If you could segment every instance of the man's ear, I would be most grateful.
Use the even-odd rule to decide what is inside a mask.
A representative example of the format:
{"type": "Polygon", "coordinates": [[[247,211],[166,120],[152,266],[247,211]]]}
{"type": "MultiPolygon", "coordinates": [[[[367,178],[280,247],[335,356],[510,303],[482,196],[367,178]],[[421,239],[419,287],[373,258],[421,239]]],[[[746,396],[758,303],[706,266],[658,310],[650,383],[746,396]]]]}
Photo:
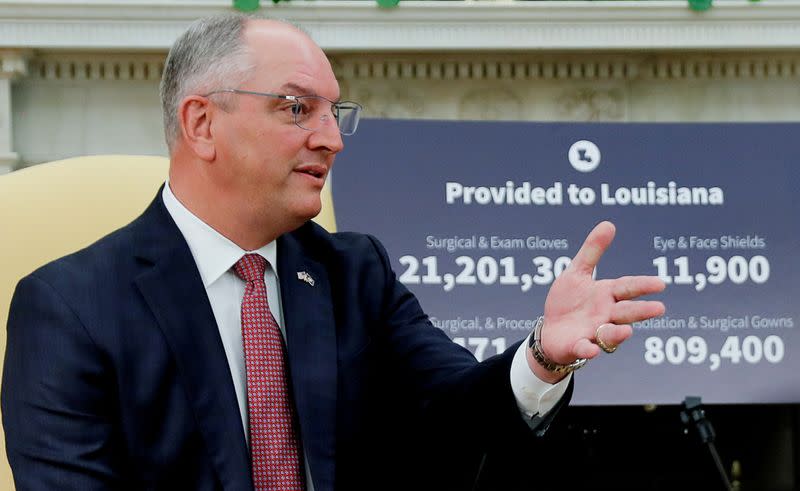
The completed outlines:
{"type": "Polygon", "coordinates": [[[215,158],[216,151],[211,130],[212,107],[208,98],[197,95],[191,95],[182,100],[178,109],[178,118],[183,139],[188,147],[202,160],[211,161],[215,158]]]}

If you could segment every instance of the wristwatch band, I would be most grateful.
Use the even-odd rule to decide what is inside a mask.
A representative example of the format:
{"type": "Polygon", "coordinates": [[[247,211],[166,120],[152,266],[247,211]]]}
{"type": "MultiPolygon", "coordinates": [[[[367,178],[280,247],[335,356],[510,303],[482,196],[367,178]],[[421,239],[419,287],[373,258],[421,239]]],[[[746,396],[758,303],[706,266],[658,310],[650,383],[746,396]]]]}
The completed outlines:
{"type": "Polygon", "coordinates": [[[555,373],[566,374],[574,371],[582,367],[587,362],[587,358],[579,358],[569,364],[563,365],[552,361],[545,355],[541,345],[541,333],[544,321],[544,317],[540,316],[537,320],[531,337],[528,345],[532,352],[534,359],[543,367],[547,370],[555,373]]]}

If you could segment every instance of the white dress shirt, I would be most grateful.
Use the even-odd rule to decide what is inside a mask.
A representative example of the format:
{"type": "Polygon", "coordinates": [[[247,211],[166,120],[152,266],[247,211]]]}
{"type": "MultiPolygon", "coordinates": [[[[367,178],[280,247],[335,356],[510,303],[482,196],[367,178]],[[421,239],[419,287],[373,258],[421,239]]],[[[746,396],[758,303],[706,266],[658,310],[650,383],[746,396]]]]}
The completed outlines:
{"type": "MultiPolygon", "coordinates": [[[[236,275],[232,268],[243,255],[256,252],[267,260],[265,278],[269,307],[282,333],[285,337],[280,290],[277,274],[276,245],[274,241],[254,251],[245,251],[201,220],[190,211],[174,196],[167,182],[163,189],[162,196],[165,206],[188,244],[204,285],[219,331],[234,385],[245,435],[249,439],[245,363],[241,327],[241,304],[245,289],[245,282],[236,275]]],[[[523,343],[516,352],[510,372],[511,385],[519,408],[527,421],[537,414],[542,415],[551,410],[567,389],[570,376],[553,385],[540,380],[528,367],[525,350],[528,343],[523,343]]]]}

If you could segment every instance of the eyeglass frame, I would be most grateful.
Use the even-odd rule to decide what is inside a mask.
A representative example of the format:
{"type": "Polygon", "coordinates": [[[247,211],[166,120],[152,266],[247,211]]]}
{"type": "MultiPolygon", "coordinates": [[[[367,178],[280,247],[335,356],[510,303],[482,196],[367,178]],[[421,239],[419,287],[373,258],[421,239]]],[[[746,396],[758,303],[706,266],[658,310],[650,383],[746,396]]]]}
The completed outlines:
{"type": "MultiPolygon", "coordinates": [[[[335,102],[320,95],[308,95],[296,96],[292,95],[253,91],[238,89],[227,88],[225,89],[220,89],[209,92],[202,96],[205,97],[220,93],[228,93],[252,95],[271,97],[279,99],[300,102],[305,98],[310,98],[321,99],[331,103],[331,109],[337,128],[342,135],[349,136],[355,134],[360,120],[360,116],[363,106],[357,102],[351,101],[343,101],[335,102]],[[339,124],[338,112],[342,104],[353,104],[357,115],[357,120],[353,131],[349,133],[343,133],[339,124]]],[[[305,131],[315,132],[319,129],[311,129],[301,126],[297,119],[298,114],[293,112],[294,124],[305,131]]],[[[320,116],[320,122],[324,124],[328,117],[327,113],[320,116]]]]}

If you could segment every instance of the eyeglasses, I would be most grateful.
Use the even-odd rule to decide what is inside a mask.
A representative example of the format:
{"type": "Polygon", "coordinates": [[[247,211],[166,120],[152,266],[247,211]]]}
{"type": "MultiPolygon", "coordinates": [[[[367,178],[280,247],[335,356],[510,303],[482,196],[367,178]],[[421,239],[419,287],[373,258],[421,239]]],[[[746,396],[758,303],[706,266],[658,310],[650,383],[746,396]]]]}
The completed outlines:
{"type": "Polygon", "coordinates": [[[276,98],[293,102],[290,109],[296,125],[301,128],[308,131],[318,131],[333,117],[341,134],[348,136],[355,133],[359,122],[362,106],[358,103],[349,101],[335,102],[318,95],[295,96],[235,89],[221,89],[207,93],[204,97],[219,93],[245,94],[276,98]]]}

